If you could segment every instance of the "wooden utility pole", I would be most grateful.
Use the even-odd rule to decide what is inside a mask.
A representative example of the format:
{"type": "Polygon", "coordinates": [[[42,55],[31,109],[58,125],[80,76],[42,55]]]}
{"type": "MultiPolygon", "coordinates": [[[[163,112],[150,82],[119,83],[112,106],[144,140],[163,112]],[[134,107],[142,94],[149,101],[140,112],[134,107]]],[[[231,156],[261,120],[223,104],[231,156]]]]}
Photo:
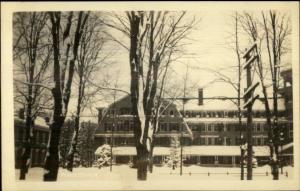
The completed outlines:
{"type": "Polygon", "coordinates": [[[113,121],[112,132],[110,145],[111,145],[110,149],[111,147],[110,153],[111,151],[110,164],[110,172],[112,172],[113,155],[114,137],[115,123],[116,113],[115,104],[116,90],[114,91],[113,100],[113,121]]]}
{"type": "Polygon", "coordinates": [[[180,157],[180,175],[182,175],[183,171],[183,142],[184,144],[183,137],[183,128],[184,124],[185,110],[185,104],[188,99],[186,99],[186,86],[188,74],[188,68],[187,66],[185,80],[184,84],[183,99],[182,98],[183,115],[182,113],[183,122],[181,126],[181,133],[180,144],[181,148],[180,157]]]}
{"type": "Polygon", "coordinates": [[[246,132],[247,150],[247,180],[252,180],[252,170],[253,154],[253,150],[252,145],[253,147],[252,138],[252,106],[255,100],[259,97],[258,95],[254,96],[253,94],[255,89],[259,84],[260,83],[252,84],[253,78],[252,74],[251,73],[252,63],[257,60],[258,56],[256,55],[254,50],[256,50],[257,46],[255,42],[250,48],[251,49],[247,50],[243,57],[246,61],[245,66],[244,64],[244,69],[246,69],[246,74],[247,88],[245,91],[244,95],[245,103],[243,107],[248,109],[247,110],[247,128],[246,132]]]}

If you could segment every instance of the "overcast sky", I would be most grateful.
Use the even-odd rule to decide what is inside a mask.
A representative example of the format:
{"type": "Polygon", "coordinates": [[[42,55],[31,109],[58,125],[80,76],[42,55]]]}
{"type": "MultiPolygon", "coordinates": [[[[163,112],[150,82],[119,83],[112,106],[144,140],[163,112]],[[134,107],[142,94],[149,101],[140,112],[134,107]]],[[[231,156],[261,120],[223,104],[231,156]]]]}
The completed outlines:
{"type": "MultiPolygon", "coordinates": [[[[241,5],[235,6],[228,4],[217,4],[205,3],[196,5],[187,9],[187,14],[185,20],[187,22],[194,16],[199,21],[192,31],[189,36],[189,43],[185,48],[185,55],[175,62],[171,63],[171,69],[169,70],[167,83],[176,83],[179,87],[184,85],[184,80],[187,64],[189,67],[188,72],[187,87],[194,87],[187,92],[188,96],[196,97],[198,88],[204,88],[204,97],[221,96],[236,96],[235,90],[229,85],[225,83],[217,83],[211,84],[209,83],[217,77],[206,69],[222,70],[223,73],[234,80],[236,80],[237,74],[237,70],[231,67],[237,65],[237,60],[235,52],[231,49],[230,42],[233,40],[231,36],[234,30],[232,15],[238,10],[242,14],[241,5]]],[[[129,55],[128,51],[115,43],[110,43],[109,48],[113,53],[110,59],[113,63],[111,66],[97,73],[97,79],[94,83],[101,84],[101,80],[105,75],[109,75],[113,81],[117,80],[118,88],[129,91],[130,86],[129,59],[129,55]]],[[[252,13],[257,16],[260,16],[262,10],[269,10],[269,6],[260,7],[254,3],[251,3],[251,6],[242,8],[248,9],[250,7],[252,13]]],[[[112,102],[112,98],[108,102],[98,101],[94,101],[93,108],[104,106],[112,102]]],[[[291,67],[291,59],[289,54],[282,60],[285,67],[291,67]]],[[[240,42],[242,50],[250,45],[247,39],[241,38],[240,42]]],[[[290,12],[288,4],[280,4],[280,12],[290,12]]],[[[70,114],[74,110],[76,101],[73,97],[70,104],[70,114]]],[[[128,43],[128,37],[118,34],[117,38],[128,43]]],[[[124,96],[124,94],[118,93],[117,98],[124,96]]],[[[99,11],[94,5],[91,10],[99,11]]],[[[80,9],[83,7],[77,7],[75,3],[73,8],[80,9]]],[[[112,28],[110,30],[111,35],[115,33],[112,28]]],[[[86,115],[90,115],[89,111],[85,111],[86,115]]],[[[266,55],[263,55],[263,59],[267,59],[266,55]]],[[[124,6],[122,9],[129,9],[124,6]]],[[[183,4],[184,9],[187,7],[183,4]]],[[[178,10],[178,5],[175,6],[178,10]]],[[[121,14],[125,13],[120,11],[121,14]]]]}
{"type": "MultiPolygon", "coordinates": [[[[190,11],[189,10],[186,19],[187,22],[194,15],[199,22],[189,36],[192,40],[188,41],[190,44],[185,47],[186,55],[182,56],[178,61],[171,63],[171,69],[169,75],[169,79],[167,83],[176,83],[183,88],[185,74],[187,66],[189,66],[188,75],[187,86],[193,86],[194,88],[189,90],[188,95],[192,97],[197,97],[197,88],[204,87],[204,96],[208,97],[217,96],[236,96],[236,91],[229,85],[225,83],[216,83],[212,84],[208,83],[216,78],[215,74],[204,69],[206,68],[216,70],[221,69],[223,73],[234,80],[236,80],[237,74],[237,70],[231,67],[237,65],[237,59],[234,50],[231,48],[230,43],[233,39],[231,35],[234,30],[232,15],[236,12],[226,9],[228,10],[190,11]]],[[[114,62],[113,67],[105,71],[105,73],[109,73],[113,79],[117,79],[119,88],[129,91],[130,78],[128,58],[129,54],[127,50],[115,44],[112,47],[114,53],[111,58],[114,62]]],[[[242,49],[248,47],[249,43],[247,39],[241,37],[240,42],[242,49]]],[[[284,65],[288,65],[283,68],[290,67],[290,55],[288,55],[283,59],[284,65]]],[[[93,105],[101,107],[109,104],[109,102],[100,102],[93,105]]],[[[127,41],[126,36],[119,35],[118,38],[127,41]]],[[[252,13],[259,15],[261,14],[261,9],[252,13]]],[[[118,98],[124,96],[123,92],[117,95],[118,98]]]]}

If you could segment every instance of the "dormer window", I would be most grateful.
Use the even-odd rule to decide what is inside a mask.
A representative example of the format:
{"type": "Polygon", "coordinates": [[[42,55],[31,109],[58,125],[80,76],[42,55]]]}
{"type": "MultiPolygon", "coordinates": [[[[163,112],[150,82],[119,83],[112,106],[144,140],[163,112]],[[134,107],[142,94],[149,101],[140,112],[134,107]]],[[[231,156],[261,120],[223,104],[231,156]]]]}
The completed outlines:
{"type": "Polygon", "coordinates": [[[170,116],[174,116],[174,111],[172,110],[170,110],[170,116]]]}

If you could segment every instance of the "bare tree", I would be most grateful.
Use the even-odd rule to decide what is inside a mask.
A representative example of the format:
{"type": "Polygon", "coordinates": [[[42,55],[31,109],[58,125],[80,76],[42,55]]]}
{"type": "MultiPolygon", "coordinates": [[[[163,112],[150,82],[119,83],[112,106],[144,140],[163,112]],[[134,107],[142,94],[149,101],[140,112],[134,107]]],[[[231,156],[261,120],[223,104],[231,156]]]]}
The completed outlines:
{"type": "Polygon", "coordinates": [[[31,156],[31,147],[33,139],[33,128],[35,119],[40,111],[45,107],[46,107],[50,100],[45,93],[45,86],[41,85],[47,83],[47,69],[51,60],[51,53],[52,49],[48,42],[48,32],[45,26],[48,19],[47,14],[34,12],[32,13],[14,13],[14,42],[13,49],[14,67],[15,97],[16,104],[21,104],[26,110],[26,131],[26,138],[23,146],[24,148],[20,163],[20,180],[25,179],[30,164],[31,156]]]}
{"type": "Polygon", "coordinates": [[[170,47],[175,47],[187,34],[192,27],[193,22],[182,24],[182,19],[185,15],[185,12],[182,12],[177,15],[169,17],[168,12],[157,12],[156,15],[154,11],[147,12],[127,12],[127,16],[130,24],[130,52],[129,56],[131,76],[131,100],[135,126],[134,133],[136,142],[137,156],[137,176],[138,180],[146,180],[147,176],[147,172],[148,160],[153,146],[152,142],[157,125],[157,119],[155,119],[155,102],[157,102],[157,87],[159,71],[162,62],[170,47]],[[144,63],[144,50],[149,50],[148,59],[148,68],[144,63]],[[147,69],[146,75],[144,75],[144,69],[147,69]]]}
{"type": "Polygon", "coordinates": [[[281,14],[275,11],[269,11],[269,20],[263,11],[262,13],[263,23],[269,61],[269,67],[271,74],[272,79],[273,99],[273,124],[271,137],[272,143],[270,143],[274,145],[274,151],[271,147],[271,162],[273,178],[275,180],[279,180],[279,170],[278,172],[279,165],[278,150],[280,143],[279,137],[278,114],[278,93],[280,73],[280,68],[282,65],[281,61],[282,56],[286,53],[286,44],[291,31],[289,20],[288,16],[284,14],[281,14]]]}
{"type": "Polygon", "coordinates": [[[75,62],[77,59],[78,50],[82,34],[84,27],[90,13],[85,13],[81,11],[78,14],[76,27],[74,36],[70,35],[72,26],[74,22],[73,19],[73,12],[69,12],[67,17],[66,22],[63,33],[62,32],[62,12],[48,12],[52,24],[51,28],[53,48],[54,66],[53,72],[54,88],[52,89],[52,93],[54,101],[54,106],[52,118],[50,125],[50,136],[48,146],[48,151],[46,157],[45,167],[44,181],[56,181],[58,172],[59,165],[59,161],[58,148],[61,128],[65,120],[68,110],[68,106],[70,98],[71,93],[71,89],[75,67],[75,62]],[[65,58],[64,63],[60,56],[62,55],[62,51],[64,51],[65,58]],[[70,48],[72,51],[72,56],[70,60],[68,60],[69,56],[70,48]],[[62,33],[62,41],[60,39],[62,33]]]}
{"type": "Polygon", "coordinates": [[[111,22],[103,22],[108,26],[120,32],[129,38],[129,46],[114,36],[109,34],[110,38],[129,51],[130,71],[131,78],[130,93],[135,126],[134,133],[137,152],[137,176],[138,180],[146,180],[147,176],[147,169],[149,162],[149,157],[151,165],[152,152],[154,145],[153,139],[158,124],[160,99],[159,98],[162,94],[165,81],[164,77],[167,71],[169,64],[173,59],[172,54],[182,48],[183,44],[178,43],[185,39],[195,23],[194,17],[188,22],[184,22],[185,12],[164,12],[160,11],[156,12],[152,11],[147,12],[143,11],[132,11],[126,12],[126,16],[122,16],[114,13],[110,13],[112,17],[111,22]],[[159,94],[157,90],[161,91],[159,94]]]}
{"type": "Polygon", "coordinates": [[[286,42],[290,33],[290,29],[289,18],[285,15],[281,15],[278,13],[270,10],[269,15],[269,19],[263,11],[262,14],[262,23],[259,19],[248,13],[244,13],[240,18],[241,24],[243,28],[251,39],[252,43],[257,42],[258,44],[257,52],[258,58],[258,63],[257,72],[262,86],[262,90],[264,97],[264,101],[266,112],[267,125],[269,130],[268,132],[270,152],[270,160],[269,164],[272,169],[273,180],[279,180],[279,174],[278,167],[279,169],[278,152],[279,141],[278,120],[278,96],[279,78],[280,76],[279,69],[281,62],[282,55],[287,51],[286,42]],[[270,71],[272,80],[273,108],[273,114],[272,114],[268,97],[266,81],[267,81],[267,72],[270,71]],[[268,54],[269,62],[269,66],[266,73],[264,70],[264,63],[262,59],[262,46],[265,42],[268,54]],[[272,121],[272,116],[273,118],[273,124],[272,121]],[[262,26],[262,29],[259,28],[262,26]]]}
{"type": "Polygon", "coordinates": [[[95,16],[89,18],[83,30],[82,37],[80,43],[79,53],[77,61],[77,66],[76,64],[75,69],[78,79],[78,89],[77,105],[75,117],[75,127],[72,140],[71,146],[68,155],[67,169],[72,171],[73,167],[74,154],[79,152],[78,151],[77,147],[78,143],[78,139],[80,128],[80,116],[86,107],[92,97],[97,93],[98,89],[88,92],[90,84],[88,79],[90,79],[95,72],[99,71],[100,66],[103,65],[107,55],[101,56],[103,47],[106,40],[105,39],[101,31],[103,26],[99,19],[97,15],[93,15],[95,16]]]}

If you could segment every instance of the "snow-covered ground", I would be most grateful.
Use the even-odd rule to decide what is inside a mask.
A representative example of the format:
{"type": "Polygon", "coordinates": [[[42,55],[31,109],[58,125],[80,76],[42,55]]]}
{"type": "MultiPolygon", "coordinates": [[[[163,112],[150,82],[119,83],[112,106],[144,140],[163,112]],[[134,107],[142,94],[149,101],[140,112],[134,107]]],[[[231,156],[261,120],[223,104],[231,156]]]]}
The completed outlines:
{"type": "MultiPolygon", "coordinates": [[[[211,184],[212,181],[223,181],[229,183],[234,182],[231,186],[250,183],[249,181],[240,181],[240,168],[230,168],[218,167],[214,168],[208,167],[194,166],[184,167],[182,177],[179,173],[180,171],[179,167],[174,170],[168,167],[154,167],[154,170],[152,174],[148,173],[147,181],[136,181],[136,169],[131,168],[127,165],[118,165],[113,167],[111,173],[109,167],[105,167],[100,169],[94,167],[92,168],[74,168],[72,173],[64,169],[60,168],[59,171],[57,183],[63,183],[63,185],[70,185],[73,190],[80,188],[77,184],[84,187],[95,186],[99,189],[120,189],[124,190],[143,189],[199,189],[203,185],[208,184],[208,187],[203,187],[207,189],[218,185],[220,184],[211,184]]],[[[253,169],[253,185],[256,185],[258,180],[264,184],[269,184],[273,185],[272,177],[269,166],[258,167],[253,169]]],[[[42,183],[43,172],[43,168],[31,168],[25,181],[18,181],[19,174],[19,170],[15,171],[17,184],[21,184],[23,182],[37,184],[42,183]]],[[[293,174],[294,168],[290,166],[283,168],[284,173],[280,175],[280,183],[284,182],[289,183],[289,180],[293,180],[293,174]]]]}

